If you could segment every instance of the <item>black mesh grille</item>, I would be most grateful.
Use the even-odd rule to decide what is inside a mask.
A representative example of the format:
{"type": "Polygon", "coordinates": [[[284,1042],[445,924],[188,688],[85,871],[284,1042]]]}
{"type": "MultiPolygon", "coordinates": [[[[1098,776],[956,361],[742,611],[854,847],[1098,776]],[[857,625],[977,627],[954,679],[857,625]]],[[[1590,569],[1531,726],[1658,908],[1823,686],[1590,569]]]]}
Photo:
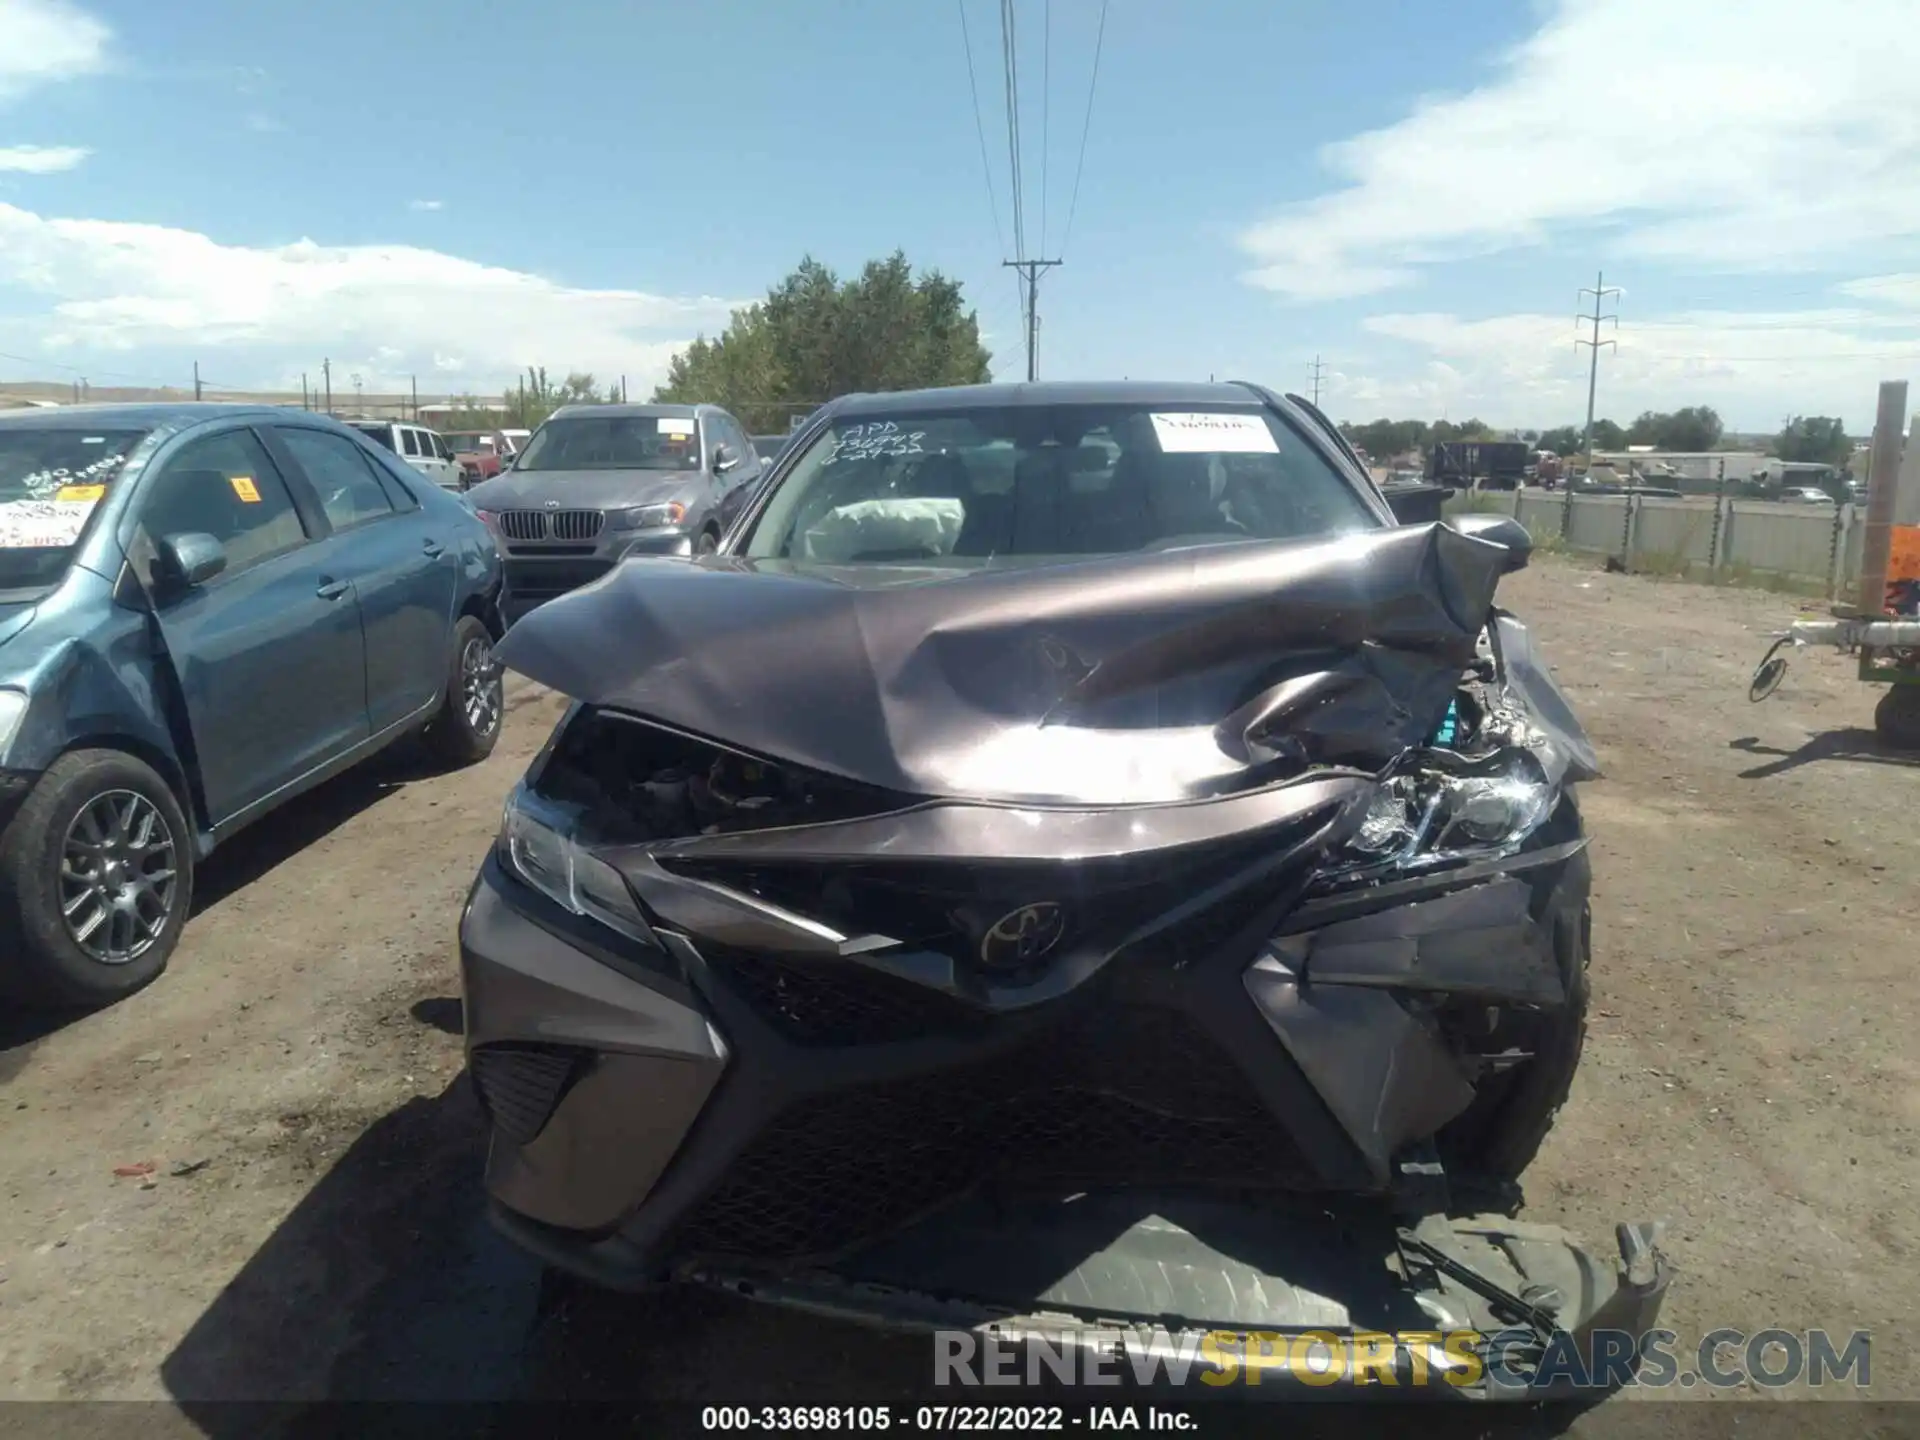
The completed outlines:
{"type": "Polygon", "coordinates": [[[701,951],[724,984],[788,1039],[807,1046],[889,1043],[942,1034],[965,1034],[977,1029],[985,1017],[968,1005],[925,986],[877,971],[856,961],[833,958],[787,959],[731,950],[702,941],[701,951]]]}
{"type": "Polygon", "coordinates": [[[777,1259],[831,1254],[900,1226],[988,1179],[1052,1189],[1145,1185],[1185,1185],[1268,1191],[1310,1189],[1311,1170],[1284,1128],[1262,1107],[1231,1060],[1179,1012],[1137,1005],[1096,1005],[1014,1053],[963,1068],[836,1092],[791,1106],[748,1150],[681,1230],[676,1245],[682,1254],[777,1259]]]}
{"type": "Polygon", "coordinates": [[[477,1049],[469,1062],[477,1092],[498,1134],[511,1143],[524,1146],[538,1136],[566,1091],[581,1072],[587,1057],[579,1051],[554,1047],[495,1045],[477,1049]]]}
{"type": "Polygon", "coordinates": [[[507,510],[499,513],[498,522],[504,537],[515,541],[568,540],[588,540],[598,536],[604,524],[604,514],[600,510],[507,510]]]}

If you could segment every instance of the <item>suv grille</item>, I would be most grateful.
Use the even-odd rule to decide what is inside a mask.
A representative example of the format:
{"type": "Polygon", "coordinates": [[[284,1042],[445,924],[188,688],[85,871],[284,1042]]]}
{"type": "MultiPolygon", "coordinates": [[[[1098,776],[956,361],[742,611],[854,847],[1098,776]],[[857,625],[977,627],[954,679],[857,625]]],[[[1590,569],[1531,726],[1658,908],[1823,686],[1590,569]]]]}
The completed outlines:
{"type": "Polygon", "coordinates": [[[687,1220],[673,1242],[681,1255],[785,1260],[833,1254],[909,1223],[984,1181],[998,1180],[1056,1190],[1135,1185],[1209,1186],[1237,1190],[1311,1190],[1314,1174],[1287,1130],[1256,1099],[1234,1062],[1182,1013],[1139,1004],[1100,1003],[1011,1053],[962,1067],[852,1088],[800,1101],[771,1123],[687,1220]]]}
{"type": "Polygon", "coordinates": [[[508,540],[523,541],[558,540],[563,541],[591,540],[599,535],[605,520],[604,512],[596,510],[523,510],[503,510],[497,519],[501,530],[508,540]]]}

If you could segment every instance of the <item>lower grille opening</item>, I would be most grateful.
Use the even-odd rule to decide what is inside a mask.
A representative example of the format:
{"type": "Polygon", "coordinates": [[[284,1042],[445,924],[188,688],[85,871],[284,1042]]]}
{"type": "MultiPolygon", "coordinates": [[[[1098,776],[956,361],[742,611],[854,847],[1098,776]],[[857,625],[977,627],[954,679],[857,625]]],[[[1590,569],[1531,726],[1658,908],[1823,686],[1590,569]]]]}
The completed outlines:
{"type": "Polygon", "coordinates": [[[986,1017],[957,999],[854,961],[836,958],[789,959],[736,950],[702,941],[699,950],[725,985],[788,1039],[805,1047],[903,1042],[931,1035],[960,1035],[978,1032],[986,1017]]]}
{"type": "Polygon", "coordinates": [[[497,1134],[510,1143],[523,1146],[538,1137],[569,1088],[592,1063],[589,1052],[567,1047],[509,1044],[497,1044],[477,1048],[469,1062],[477,1094],[497,1134]]]}
{"type": "Polygon", "coordinates": [[[1312,1169],[1284,1127],[1261,1105],[1230,1058],[1182,1014],[1146,1005],[1094,1005],[1017,1051],[966,1067],[846,1090],[798,1102],[777,1118],[737,1161],[718,1187],[682,1226],[673,1246],[683,1256],[770,1260],[829,1256],[902,1226],[984,1182],[1059,1193],[1131,1186],[1188,1186],[1231,1191],[1304,1191],[1314,1188],[1312,1169]]]}

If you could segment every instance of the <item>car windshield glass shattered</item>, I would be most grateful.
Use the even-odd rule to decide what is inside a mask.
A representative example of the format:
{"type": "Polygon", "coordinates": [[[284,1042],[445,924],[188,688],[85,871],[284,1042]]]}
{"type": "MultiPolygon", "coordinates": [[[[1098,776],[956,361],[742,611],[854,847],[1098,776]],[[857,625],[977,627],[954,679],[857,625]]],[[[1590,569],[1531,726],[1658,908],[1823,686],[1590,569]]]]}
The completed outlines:
{"type": "Polygon", "coordinates": [[[516,467],[520,471],[552,471],[621,469],[684,470],[699,467],[695,421],[689,417],[619,416],[587,416],[550,421],[529,442],[516,467]]]}
{"type": "Polygon", "coordinates": [[[83,429],[0,426],[0,590],[29,589],[50,584],[64,573],[91,514],[121,470],[129,454],[149,432],[141,429],[88,431],[83,429]]]}
{"type": "Polygon", "coordinates": [[[840,421],[814,439],[774,496],[744,547],[752,557],[820,563],[983,563],[997,556],[1109,555],[1219,542],[1327,537],[1380,525],[1353,486],[1298,434],[1265,410],[1110,405],[987,408],[840,421]]]}

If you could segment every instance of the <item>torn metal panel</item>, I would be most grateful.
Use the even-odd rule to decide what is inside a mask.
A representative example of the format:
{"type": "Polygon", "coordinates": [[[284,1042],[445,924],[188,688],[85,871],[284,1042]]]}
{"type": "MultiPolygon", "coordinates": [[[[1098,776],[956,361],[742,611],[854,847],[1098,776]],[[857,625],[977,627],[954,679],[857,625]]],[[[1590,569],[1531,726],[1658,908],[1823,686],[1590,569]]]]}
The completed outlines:
{"type": "Polygon", "coordinates": [[[1380,1178],[1387,1176],[1394,1153],[1411,1140],[1429,1136],[1466,1110],[1477,1092],[1463,1063],[1434,1030],[1386,990],[1354,986],[1304,984],[1279,955],[1268,954],[1246,970],[1244,984],[1260,1013],[1380,1178]]]}
{"type": "Polygon", "coordinates": [[[1255,543],[968,572],[878,566],[806,569],[726,557],[697,563],[640,560],[521,619],[496,652],[504,665],[575,699],[628,712],[754,753],[908,795],[1037,804],[1150,804],[1246,790],[1318,763],[1377,769],[1430,731],[1471,661],[1508,554],[1502,547],[1434,525],[1366,532],[1317,543],[1255,543]]]}
{"type": "Polygon", "coordinates": [[[1538,655],[1527,627],[1510,614],[1496,611],[1488,632],[1499,663],[1499,687],[1490,716],[1508,732],[1508,743],[1524,745],[1536,754],[1555,787],[1599,779],[1602,773],[1591,741],[1544,661],[1538,655]]]}
{"type": "Polygon", "coordinates": [[[1429,899],[1395,906],[1271,941],[1272,953],[1307,983],[1377,986],[1478,996],[1513,1003],[1559,1005],[1566,999],[1549,929],[1532,916],[1533,887],[1518,878],[1505,877],[1429,899]]]}

